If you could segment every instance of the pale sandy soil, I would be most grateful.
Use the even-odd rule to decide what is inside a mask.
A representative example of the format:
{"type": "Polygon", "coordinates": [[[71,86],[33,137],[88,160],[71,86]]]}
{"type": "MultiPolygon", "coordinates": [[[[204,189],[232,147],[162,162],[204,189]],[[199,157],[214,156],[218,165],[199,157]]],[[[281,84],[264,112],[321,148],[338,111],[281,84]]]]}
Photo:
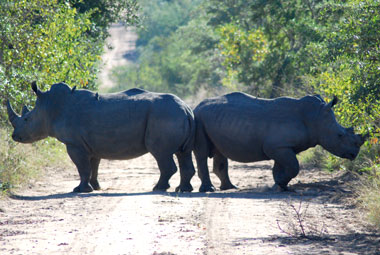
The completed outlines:
{"type": "MultiPolygon", "coordinates": [[[[297,192],[275,192],[268,189],[273,183],[270,170],[272,161],[249,164],[231,163],[230,174],[233,182],[240,186],[239,190],[210,193],[197,193],[200,183],[197,175],[191,180],[196,192],[175,194],[174,189],[179,182],[179,172],[172,177],[170,192],[150,192],[159,176],[159,171],[153,158],[149,155],[127,161],[101,161],[99,180],[103,190],[87,194],[75,194],[70,192],[79,182],[75,167],[67,169],[44,169],[45,177],[26,188],[16,191],[14,196],[0,201],[0,254],[173,254],[331,254],[380,254],[380,236],[372,233],[362,223],[360,212],[352,203],[352,191],[346,181],[347,177],[341,174],[332,175],[315,170],[305,170],[293,181],[291,185],[297,192]],[[300,230],[293,232],[289,225],[296,222],[296,214],[290,209],[293,204],[297,209],[301,202],[301,211],[308,208],[303,224],[307,238],[300,237],[300,230]],[[296,233],[293,237],[283,232],[296,233]]],[[[212,174],[214,184],[219,185],[218,179],[212,174]]]]}

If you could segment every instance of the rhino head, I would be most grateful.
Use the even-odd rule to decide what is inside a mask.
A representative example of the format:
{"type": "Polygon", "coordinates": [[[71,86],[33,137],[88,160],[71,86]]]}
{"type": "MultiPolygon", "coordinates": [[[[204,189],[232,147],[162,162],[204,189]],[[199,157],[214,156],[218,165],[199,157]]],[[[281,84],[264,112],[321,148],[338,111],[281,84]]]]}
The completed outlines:
{"type": "Polygon", "coordinates": [[[331,153],[339,157],[354,160],[359,152],[361,146],[365,141],[369,134],[365,135],[355,134],[353,128],[344,128],[337,122],[332,108],[338,101],[337,96],[327,104],[325,103],[322,108],[318,117],[318,140],[320,145],[325,149],[331,153]]]}
{"type": "Polygon", "coordinates": [[[13,140],[23,143],[31,143],[45,138],[48,136],[46,116],[44,109],[41,102],[44,94],[42,91],[41,92],[34,81],[31,86],[33,90],[37,96],[37,100],[34,109],[30,111],[26,106],[23,107],[21,116],[15,113],[8,99],[7,102],[7,110],[9,119],[14,129],[12,136],[13,140]]]}

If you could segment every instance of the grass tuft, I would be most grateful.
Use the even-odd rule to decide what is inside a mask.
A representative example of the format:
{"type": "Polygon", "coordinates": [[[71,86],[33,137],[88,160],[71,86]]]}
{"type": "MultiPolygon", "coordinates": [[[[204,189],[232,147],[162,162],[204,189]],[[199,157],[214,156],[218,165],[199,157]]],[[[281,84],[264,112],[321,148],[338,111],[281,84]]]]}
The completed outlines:
{"type": "Polygon", "coordinates": [[[308,150],[301,152],[297,157],[299,161],[302,168],[324,168],[322,167],[325,161],[324,159],[326,155],[325,156],[326,153],[324,152],[322,147],[318,146],[317,147],[308,149],[308,150]]]}
{"type": "Polygon", "coordinates": [[[5,193],[18,186],[31,182],[40,176],[44,168],[48,166],[52,167],[57,166],[62,166],[62,164],[68,164],[69,161],[63,144],[53,138],[49,138],[32,144],[22,144],[14,142],[11,138],[11,130],[4,128],[0,128],[0,192],[5,193]]]}
{"type": "Polygon", "coordinates": [[[363,186],[358,191],[359,195],[358,199],[361,207],[366,211],[368,221],[372,224],[378,229],[380,229],[380,171],[380,164],[374,166],[373,171],[370,177],[365,179],[363,186]],[[372,174],[375,172],[377,174],[372,174]]]}

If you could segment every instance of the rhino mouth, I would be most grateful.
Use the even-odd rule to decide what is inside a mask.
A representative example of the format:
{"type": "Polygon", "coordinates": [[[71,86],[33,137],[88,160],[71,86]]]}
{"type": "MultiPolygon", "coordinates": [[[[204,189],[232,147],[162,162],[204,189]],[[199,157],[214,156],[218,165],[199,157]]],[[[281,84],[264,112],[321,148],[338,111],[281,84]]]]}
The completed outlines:
{"type": "Polygon", "coordinates": [[[23,139],[15,134],[12,134],[12,138],[14,141],[22,143],[23,141],[23,139]]]}
{"type": "Polygon", "coordinates": [[[40,139],[32,139],[29,137],[22,137],[18,135],[14,134],[12,134],[12,139],[17,142],[22,143],[32,143],[39,140],[40,139]]]}

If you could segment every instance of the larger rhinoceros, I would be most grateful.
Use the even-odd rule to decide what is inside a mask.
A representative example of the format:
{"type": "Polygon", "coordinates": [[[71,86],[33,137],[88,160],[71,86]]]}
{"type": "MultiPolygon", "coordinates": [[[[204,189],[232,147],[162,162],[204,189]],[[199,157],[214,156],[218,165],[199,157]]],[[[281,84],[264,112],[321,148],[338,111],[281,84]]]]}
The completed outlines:
{"type": "Polygon", "coordinates": [[[228,159],[240,162],[251,162],[274,159],[273,175],[276,187],[286,191],[289,181],[299,173],[299,165],[296,154],[309,148],[319,145],[334,155],[353,160],[357,155],[365,137],[354,134],[353,128],[344,128],[337,123],[332,108],[337,102],[337,97],[327,103],[318,95],[305,97],[298,99],[283,97],[275,99],[264,99],[256,98],[244,93],[237,92],[218,97],[204,100],[194,109],[196,124],[196,134],[194,151],[198,166],[198,173],[202,182],[200,192],[214,191],[215,189],[210,180],[206,157],[213,157],[213,171],[221,181],[221,190],[236,188],[231,182],[228,175],[228,159]]]}
{"type": "Polygon", "coordinates": [[[80,177],[80,185],[74,188],[74,192],[89,192],[100,189],[97,178],[98,174],[98,167],[101,159],[131,159],[150,152],[157,161],[160,172],[160,178],[153,190],[165,190],[169,187],[169,179],[177,170],[173,157],[173,153],[178,157],[181,179],[176,191],[192,191],[190,181],[195,172],[191,157],[195,132],[195,124],[192,110],[176,96],[169,94],[154,93],[139,89],[131,89],[123,92],[107,94],[94,93],[88,90],[76,90],[63,83],[54,84],[49,91],[43,92],[37,87],[36,83],[32,83],[32,88],[37,96],[35,107],[31,112],[25,106],[20,117],[13,110],[8,99],[7,106],[9,119],[14,128],[12,137],[15,141],[23,143],[31,143],[49,136],[54,137],[66,145],[67,151],[78,170],[80,177]]]}

